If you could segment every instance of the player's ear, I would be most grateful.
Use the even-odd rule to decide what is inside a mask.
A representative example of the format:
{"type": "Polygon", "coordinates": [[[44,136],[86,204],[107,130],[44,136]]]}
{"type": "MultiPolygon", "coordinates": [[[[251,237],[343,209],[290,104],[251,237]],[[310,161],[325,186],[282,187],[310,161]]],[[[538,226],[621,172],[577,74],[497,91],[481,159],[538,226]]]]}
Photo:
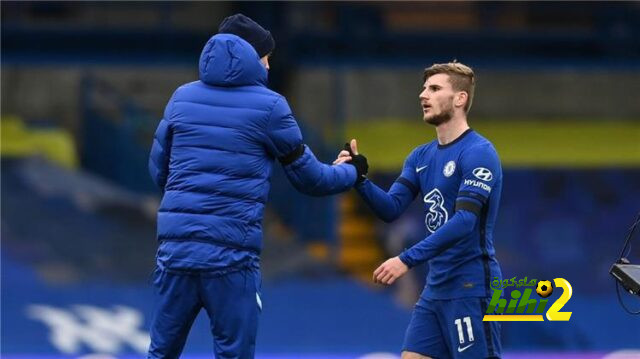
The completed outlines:
{"type": "Polygon", "coordinates": [[[465,91],[461,91],[456,94],[455,105],[457,107],[463,107],[466,103],[468,100],[468,93],[465,91]]]}

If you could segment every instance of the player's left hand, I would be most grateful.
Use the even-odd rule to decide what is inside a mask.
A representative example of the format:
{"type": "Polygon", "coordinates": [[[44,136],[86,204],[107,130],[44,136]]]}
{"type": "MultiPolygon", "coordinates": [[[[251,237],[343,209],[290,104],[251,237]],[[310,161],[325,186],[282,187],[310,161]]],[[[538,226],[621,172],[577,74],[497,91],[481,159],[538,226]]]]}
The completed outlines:
{"type": "Polygon", "coordinates": [[[374,271],[373,276],[374,283],[379,283],[387,285],[394,284],[395,280],[403,275],[407,272],[409,268],[397,256],[387,260],[382,264],[374,271]]]}

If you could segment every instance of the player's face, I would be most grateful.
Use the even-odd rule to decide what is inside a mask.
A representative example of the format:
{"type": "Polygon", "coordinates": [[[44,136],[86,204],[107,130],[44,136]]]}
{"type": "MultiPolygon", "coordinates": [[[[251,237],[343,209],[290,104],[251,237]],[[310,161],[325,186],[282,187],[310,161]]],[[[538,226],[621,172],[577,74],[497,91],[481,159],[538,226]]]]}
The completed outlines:
{"type": "Polygon", "coordinates": [[[455,93],[449,80],[449,75],[445,74],[436,74],[427,78],[423,86],[423,90],[419,96],[423,112],[423,120],[428,123],[437,126],[450,120],[453,116],[454,112],[454,108],[453,104],[455,93]]]}
{"type": "Polygon", "coordinates": [[[271,69],[270,68],[269,61],[270,54],[268,54],[261,58],[260,57],[260,61],[266,69],[267,70],[271,69]]]}

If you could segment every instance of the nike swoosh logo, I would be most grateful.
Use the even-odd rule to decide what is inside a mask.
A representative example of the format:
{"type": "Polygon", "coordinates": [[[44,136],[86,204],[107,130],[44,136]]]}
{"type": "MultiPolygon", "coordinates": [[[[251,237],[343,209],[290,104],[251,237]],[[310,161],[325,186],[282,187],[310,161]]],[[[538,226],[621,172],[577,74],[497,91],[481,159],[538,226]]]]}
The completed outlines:
{"type": "Polygon", "coordinates": [[[470,344],[466,346],[461,348],[462,347],[458,347],[458,352],[462,352],[464,351],[475,344],[476,343],[471,343],[473,344],[470,344]]]}
{"type": "Polygon", "coordinates": [[[417,167],[416,169],[416,173],[418,173],[427,167],[429,166],[423,166],[421,167],[417,167]]]}

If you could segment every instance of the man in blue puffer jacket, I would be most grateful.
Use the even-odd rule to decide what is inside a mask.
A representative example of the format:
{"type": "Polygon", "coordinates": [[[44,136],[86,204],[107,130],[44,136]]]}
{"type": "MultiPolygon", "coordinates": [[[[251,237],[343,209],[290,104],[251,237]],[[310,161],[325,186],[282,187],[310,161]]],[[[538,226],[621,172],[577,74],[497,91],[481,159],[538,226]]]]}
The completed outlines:
{"type": "Polygon", "coordinates": [[[154,279],[157,301],[151,328],[150,358],[179,358],[194,319],[203,307],[210,318],[216,358],[254,358],[258,316],[261,311],[259,257],[262,245],[262,221],[269,190],[272,167],[276,159],[283,165],[286,175],[297,190],[310,195],[330,195],[349,189],[366,174],[366,162],[330,166],[319,162],[308,147],[304,145],[299,128],[284,97],[266,87],[267,82],[268,58],[275,45],[270,33],[244,15],[237,14],[227,18],[221,23],[218,34],[212,37],[204,47],[199,63],[199,80],[179,87],[170,99],[156,132],[150,154],[149,169],[152,177],[163,193],[158,215],[157,237],[160,242],[154,279]]]}

